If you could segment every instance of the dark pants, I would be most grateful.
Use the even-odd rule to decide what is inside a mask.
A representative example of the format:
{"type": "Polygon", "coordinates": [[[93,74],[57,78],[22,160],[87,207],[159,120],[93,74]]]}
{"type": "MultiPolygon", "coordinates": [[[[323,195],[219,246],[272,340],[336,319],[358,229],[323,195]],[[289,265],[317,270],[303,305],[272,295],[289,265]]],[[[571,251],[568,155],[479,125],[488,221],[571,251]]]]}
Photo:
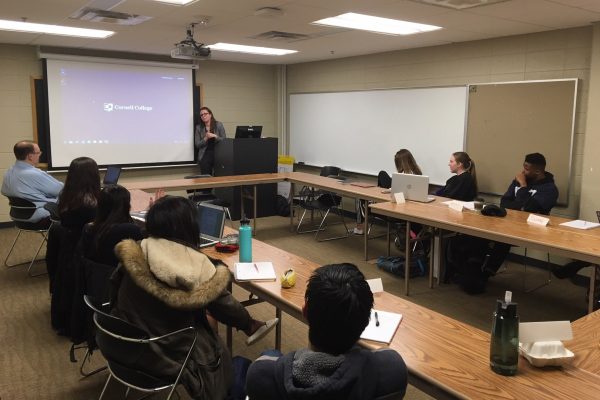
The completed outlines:
{"type": "Polygon", "coordinates": [[[215,158],[214,150],[209,150],[207,149],[203,155],[202,159],[200,160],[199,161],[200,171],[201,169],[201,174],[213,175],[214,164],[215,158]]]}
{"type": "Polygon", "coordinates": [[[510,251],[511,245],[505,243],[499,242],[494,242],[493,247],[488,254],[489,254],[489,258],[487,261],[486,270],[495,274],[504,262],[507,256],[510,251]]]}

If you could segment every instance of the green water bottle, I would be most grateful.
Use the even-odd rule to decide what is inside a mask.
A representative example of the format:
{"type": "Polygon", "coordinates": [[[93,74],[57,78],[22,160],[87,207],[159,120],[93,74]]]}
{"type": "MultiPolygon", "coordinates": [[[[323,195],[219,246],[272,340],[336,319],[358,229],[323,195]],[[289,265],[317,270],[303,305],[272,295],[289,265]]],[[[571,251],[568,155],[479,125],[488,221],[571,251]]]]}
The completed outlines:
{"type": "Polygon", "coordinates": [[[519,342],[519,318],[517,312],[517,303],[512,302],[512,292],[506,291],[504,301],[498,299],[496,309],[493,315],[493,321],[490,346],[490,365],[492,370],[497,373],[503,375],[514,375],[517,373],[519,352],[518,350],[519,342]]]}
{"type": "Polygon", "coordinates": [[[243,216],[240,222],[239,233],[239,262],[252,262],[252,229],[250,225],[250,221],[244,216],[243,216]]]}

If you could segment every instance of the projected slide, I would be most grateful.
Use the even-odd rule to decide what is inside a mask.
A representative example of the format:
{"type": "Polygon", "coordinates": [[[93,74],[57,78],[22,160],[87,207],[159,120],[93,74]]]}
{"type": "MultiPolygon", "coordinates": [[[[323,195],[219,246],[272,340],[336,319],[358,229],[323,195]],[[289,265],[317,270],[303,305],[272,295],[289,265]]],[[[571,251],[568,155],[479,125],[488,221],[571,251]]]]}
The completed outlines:
{"type": "Polygon", "coordinates": [[[191,69],[58,60],[48,59],[47,64],[47,76],[50,128],[51,162],[53,168],[68,166],[72,159],[81,156],[93,157],[99,164],[146,164],[170,162],[191,162],[194,156],[193,141],[193,86],[191,69]]]}

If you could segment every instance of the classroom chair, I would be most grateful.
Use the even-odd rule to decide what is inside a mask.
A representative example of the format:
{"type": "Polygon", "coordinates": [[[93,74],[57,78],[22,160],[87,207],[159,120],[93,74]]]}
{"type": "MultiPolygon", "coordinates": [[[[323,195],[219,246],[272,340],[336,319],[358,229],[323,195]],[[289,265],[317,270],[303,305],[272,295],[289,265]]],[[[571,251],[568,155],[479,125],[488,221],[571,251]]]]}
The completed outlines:
{"type": "MultiPolygon", "coordinates": [[[[320,241],[327,241],[349,237],[348,229],[343,215],[343,211],[340,206],[342,198],[334,193],[328,191],[316,190],[311,187],[306,186],[301,189],[298,199],[298,205],[304,210],[301,216],[296,229],[296,233],[310,233],[315,232],[315,240],[320,241]],[[325,230],[326,222],[327,218],[332,211],[339,216],[344,227],[344,234],[342,235],[319,239],[319,233],[325,230]],[[301,230],[301,226],[308,211],[312,214],[316,211],[320,213],[322,219],[317,227],[310,228],[307,230],[301,230]]],[[[323,176],[341,180],[346,179],[340,175],[341,171],[340,167],[331,166],[326,166],[321,169],[320,176],[323,176]]]]}
{"type": "Polygon", "coordinates": [[[22,198],[11,196],[7,196],[9,200],[10,211],[9,216],[14,223],[17,230],[17,234],[4,261],[4,265],[10,268],[24,263],[9,264],[8,261],[22,232],[31,232],[38,233],[42,236],[42,240],[29,264],[27,271],[30,277],[42,275],[46,272],[35,274],[31,274],[32,267],[43,246],[47,241],[47,235],[52,223],[50,219],[46,218],[38,222],[30,222],[26,221],[34,214],[38,207],[32,202],[22,198]]]}
{"type": "Polygon", "coordinates": [[[154,337],[144,330],[119,318],[104,312],[101,304],[87,294],[84,298],[86,304],[93,312],[93,318],[96,329],[96,341],[99,348],[108,363],[109,375],[100,395],[99,399],[102,399],[109,383],[113,378],[127,387],[125,398],[127,398],[131,389],[150,394],[170,389],[166,399],[170,399],[175,391],[195,344],[197,336],[194,327],[190,326],[158,337],[154,337]],[[177,374],[169,379],[155,377],[140,369],[134,364],[144,354],[150,351],[150,347],[155,343],[177,341],[178,337],[189,338],[189,347],[184,358],[181,362],[181,367],[177,374]]]}

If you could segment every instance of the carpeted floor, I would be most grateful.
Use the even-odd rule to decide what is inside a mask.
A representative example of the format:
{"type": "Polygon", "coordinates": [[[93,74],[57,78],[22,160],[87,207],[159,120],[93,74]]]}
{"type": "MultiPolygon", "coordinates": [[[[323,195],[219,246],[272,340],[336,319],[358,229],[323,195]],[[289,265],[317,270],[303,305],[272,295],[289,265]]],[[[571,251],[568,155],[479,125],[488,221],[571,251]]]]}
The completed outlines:
{"type": "MultiPolygon", "coordinates": [[[[33,278],[26,276],[26,264],[12,268],[0,267],[0,336],[2,347],[0,358],[0,399],[94,399],[98,397],[107,375],[103,372],[83,380],[79,374],[80,363],[69,362],[70,341],[58,335],[50,328],[48,282],[47,275],[33,278]]],[[[524,286],[531,287],[547,278],[547,272],[531,267],[524,271],[523,265],[508,265],[506,271],[493,278],[485,295],[470,296],[460,291],[456,285],[442,285],[432,290],[428,288],[426,277],[412,280],[411,301],[427,307],[487,331],[491,325],[491,316],[497,298],[503,297],[505,289],[513,290],[513,299],[518,302],[521,321],[577,319],[586,313],[585,289],[573,285],[567,280],[553,280],[551,284],[532,293],[525,293],[524,286]]],[[[385,290],[403,297],[403,280],[379,270],[374,264],[363,260],[362,236],[317,244],[311,234],[297,235],[289,232],[289,219],[278,217],[259,219],[257,238],[293,253],[301,255],[318,263],[352,262],[358,265],[368,278],[382,277],[385,290]]],[[[304,324],[284,315],[283,324],[283,352],[307,345],[307,330],[304,324]]],[[[251,347],[245,347],[243,333],[234,333],[234,353],[255,359],[263,349],[274,346],[274,334],[251,347]]],[[[39,242],[39,235],[25,235],[10,262],[24,261],[39,242]]],[[[0,229],[0,256],[3,260],[16,233],[15,229],[0,229]]],[[[274,308],[265,303],[251,306],[251,312],[256,318],[269,319],[274,315],[274,308]]],[[[385,239],[376,239],[370,245],[370,254],[374,257],[385,252],[385,239]]],[[[105,399],[123,398],[124,391],[120,385],[113,382],[105,399]]],[[[406,399],[430,399],[427,395],[411,387],[406,399]]],[[[90,370],[103,364],[102,356],[97,351],[86,369],[90,370]]],[[[233,293],[241,300],[249,294],[236,287],[233,293]]],[[[42,260],[34,265],[34,272],[46,270],[42,260]]],[[[189,398],[181,387],[178,391],[184,399],[189,398]]],[[[83,350],[77,353],[77,360],[83,359],[83,350]]],[[[338,225],[330,230],[341,229],[338,225]]]]}

